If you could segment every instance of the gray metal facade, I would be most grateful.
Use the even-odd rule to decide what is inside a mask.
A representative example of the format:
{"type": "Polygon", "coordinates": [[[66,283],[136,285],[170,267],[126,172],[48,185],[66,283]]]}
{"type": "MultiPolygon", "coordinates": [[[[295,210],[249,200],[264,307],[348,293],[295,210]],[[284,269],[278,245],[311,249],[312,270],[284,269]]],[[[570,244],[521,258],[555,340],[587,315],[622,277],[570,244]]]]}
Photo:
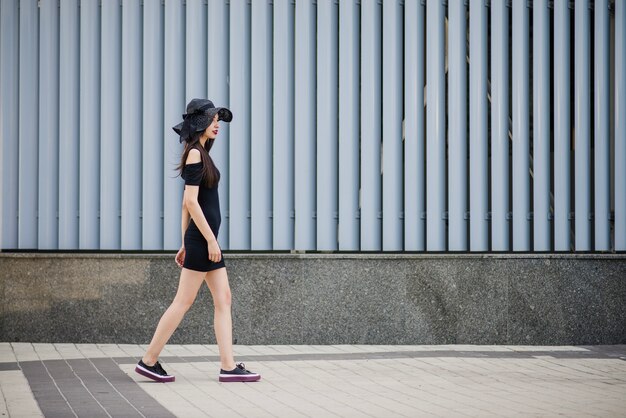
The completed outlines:
{"type": "Polygon", "coordinates": [[[224,250],[416,251],[625,251],[626,243],[626,1],[421,0],[251,0],[1,0],[0,9],[0,165],[2,250],[173,250],[180,245],[180,214],[183,183],[174,170],[182,149],[171,127],[177,123],[191,97],[206,97],[233,110],[233,123],[224,124],[212,152],[221,173],[220,194],[223,219],[219,240],[224,250]]]}

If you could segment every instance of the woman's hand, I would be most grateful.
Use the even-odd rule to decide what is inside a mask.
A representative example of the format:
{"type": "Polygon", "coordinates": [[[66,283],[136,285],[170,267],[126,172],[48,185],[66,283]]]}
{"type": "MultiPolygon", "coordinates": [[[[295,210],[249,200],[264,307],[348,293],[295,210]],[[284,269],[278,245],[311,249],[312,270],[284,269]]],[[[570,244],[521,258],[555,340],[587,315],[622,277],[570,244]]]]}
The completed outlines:
{"type": "Polygon", "coordinates": [[[185,256],[185,250],[184,246],[181,246],[175,257],[175,260],[178,266],[182,268],[185,256]]]}
{"type": "Polygon", "coordinates": [[[212,240],[208,242],[208,257],[210,261],[215,262],[215,263],[220,261],[221,259],[221,250],[218,244],[217,240],[212,240]]]}

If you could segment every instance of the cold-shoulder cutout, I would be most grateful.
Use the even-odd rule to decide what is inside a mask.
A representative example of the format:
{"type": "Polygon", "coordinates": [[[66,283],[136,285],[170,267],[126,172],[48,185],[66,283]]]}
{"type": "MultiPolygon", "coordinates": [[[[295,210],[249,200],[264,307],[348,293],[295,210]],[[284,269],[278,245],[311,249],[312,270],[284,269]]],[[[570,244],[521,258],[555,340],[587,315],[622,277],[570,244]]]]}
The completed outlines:
{"type": "Polygon", "coordinates": [[[199,150],[195,148],[192,148],[189,152],[185,163],[188,165],[189,164],[201,163],[201,155],[199,150]]]}

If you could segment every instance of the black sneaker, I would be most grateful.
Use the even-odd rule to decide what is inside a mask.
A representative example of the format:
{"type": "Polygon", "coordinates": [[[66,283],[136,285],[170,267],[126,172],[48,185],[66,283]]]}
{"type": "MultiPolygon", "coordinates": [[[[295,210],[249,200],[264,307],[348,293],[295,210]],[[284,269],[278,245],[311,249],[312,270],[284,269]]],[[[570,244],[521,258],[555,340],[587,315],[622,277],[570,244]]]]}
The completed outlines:
{"type": "Polygon", "coordinates": [[[152,366],[147,366],[141,359],[137,365],[135,369],[136,372],[142,375],[158,382],[172,382],[175,380],[175,376],[170,375],[166,372],[158,361],[152,366]]]}
{"type": "Polygon", "coordinates": [[[220,368],[219,381],[222,382],[252,382],[260,380],[261,378],[260,374],[252,372],[246,369],[244,363],[239,363],[232,371],[226,371],[220,368]]]}

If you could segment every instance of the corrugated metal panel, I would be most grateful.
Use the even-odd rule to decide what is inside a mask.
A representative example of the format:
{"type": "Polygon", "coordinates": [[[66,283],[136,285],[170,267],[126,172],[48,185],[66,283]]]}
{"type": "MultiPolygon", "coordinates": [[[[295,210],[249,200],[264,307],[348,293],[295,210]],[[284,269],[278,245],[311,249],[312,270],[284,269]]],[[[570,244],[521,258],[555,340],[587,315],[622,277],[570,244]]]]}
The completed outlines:
{"type": "Polygon", "coordinates": [[[516,1],[512,5],[512,126],[512,197],[513,251],[531,251],[530,236],[531,225],[530,220],[530,177],[529,173],[530,163],[529,153],[530,121],[529,113],[530,109],[529,72],[529,11],[524,1],[516,1]]]}
{"type": "Polygon", "coordinates": [[[538,251],[549,251],[551,247],[551,241],[552,229],[550,219],[550,169],[551,165],[550,156],[551,105],[550,98],[550,40],[548,0],[537,0],[533,5],[533,143],[533,245],[533,250],[538,251]]]}
{"type": "MultiPolygon", "coordinates": [[[[101,101],[104,97],[101,93],[101,12],[98,0],[81,0],[80,5],[80,58],[79,125],[79,249],[95,250],[100,248],[102,243],[100,239],[100,204],[101,182],[100,174],[101,160],[101,101]]],[[[109,142],[117,138],[106,138],[105,144],[109,142]]],[[[113,89],[117,86],[107,86],[107,89],[113,89]]]]}
{"type": "MultiPolygon", "coordinates": [[[[467,132],[468,122],[466,117],[453,117],[448,120],[449,144],[448,185],[448,248],[453,251],[464,251],[468,249],[467,243],[468,227],[466,218],[468,195],[467,179],[468,175],[468,150],[467,132]]],[[[448,72],[449,78],[448,109],[451,114],[462,115],[467,115],[467,20],[466,15],[467,11],[464,0],[454,0],[449,3],[448,12],[448,72]]]]}
{"type": "Polygon", "coordinates": [[[488,110],[487,91],[487,9],[483,0],[471,0],[470,5],[470,45],[469,49],[470,59],[470,79],[469,93],[470,119],[469,123],[470,133],[470,186],[469,190],[470,198],[470,251],[485,251],[489,250],[488,235],[488,158],[487,123],[488,110]]]}
{"type": "Polygon", "coordinates": [[[410,251],[421,251],[425,249],[425,178],[424,171],[425,158],[424,154],[425,150],[424,93],[425,76],[424,67],[426,46],[425,45],[424,18],[425,9],[421,2],[405,2],[404,15],[404,45],[405,49],[404,58],[404,192],[404,249],[410,251]]]}
{"type": "Polygon", "coordinates": [[[19,102],[19,18],[17,1],[1,1],[0,6],[0,87],[0,128],[1,162],[2,166],[0,171],[1,179],[0,184],[2,188],[1,221],[0,231],[2,240],[2,248],[12,249],[19,248],[18,239],[18,199],[19,195],[18,180],[19,166],[18,162],[19,132],[18,110],[19,102]]]}
{"type": "Polygon", "coordinates": [[[437,0],[427,0],[426,21],[427,44],[426,75],[427,98],[426,105],[427,124],[426,129],[426,215],[427,227],[426,248],[430,251],[443,251],[447,249],[446,240],[446,224],[444,214],[446,207],[446,117],[445,78],[445,25],[445,10],[441,1],[437,0]]]}
{"type": "Polygon", "coordinates": [[[141,248],[147,250],[158,250],[163,249],[163,157],[164,150],[163,143],[163,134],[164,92],[164,19],[163,7],[159,1],[144,2],[143,11],[143,23],[142,90],[142,113],[141,122],[142,136],[140,136],[142,153],[140,164],[141,170],[141,206],[140,211],[141,221],[141,248]]]}
{"type": "Polygon", "coordinates": [[[575,1],[573,11],[567,2],[400,0],[322,1],[248,0],[124,0],[116,3],[93,0],[3,0],[0,6],[0,129],[2,206],[1,217],[2,249],[175,250],[181,243],[180,218],[183,184],[175,171],[182,149],[172,129],[192,97],[206,97],[233,110],[233,124],[223,124],[212,154],[222,174],[220,193],[223,220],[218,241],[224,250],[550,251],[583,250],[626,250],[624,88],[622,80],[624,53],[624,8],[622,2],[596,1],[590,10],[588,0],[575,1]],[[615,61],[615,102],[610,102],[613,56],[615,61]],[[555,56],[552,70],[548,55],[553,41],[555,56]],[[573,197],[575,223],[569,209],[573,197]],[[616,36],[608,35],[613,20],[616,36]]]}
{"type": "Polygon", "coordinates": [[[280,250],[286,250],[293,249],[294,241],[294,118],[294,8],[289,2],[281,1],[273,4],[273,50],[282,52],[273,54],[273,103],[272,110],[273,132],[273,185],[273,249],[280,250]]]}
{"type": "Polygon", "coordinates": [[[491,130],[491,234],[492,240],[491,249],[495,251],[508,251],[510,247],[509,219],[510,205],[510,177],[509,173],[510,159],[509,128],[509,78],[510,71],[509,56],[509,15],[510,11],[506,6],[506,0],[492,1],[491,20],[491,130]]]}
{"type": "Polygon", "coordinates": [[[338,157],[338,249],[352,251],[359,250],[360,235],[359,210],[359,175],[360,171],[359,158],[359,127],[360,119],[359,115],[360,79],[360,31],[359,8],[356,0],[347,0],[339,3],[339,19],[341,23],[339,27],[339,58],[338,140],[339,144],[338,157]]]}
{"type": "Polygon", "coordinates": [[[272,38],[271,34],[272,16],[269,0],[252,0],[251,12],[254,17],[251,21],[251,68],[255,69],[251,73],[251,108],[257,110],[251,113],[251,250],[263,250],[272,248],[272,226],[271,221],[272,193],[272,53],[272,38]]]}
{"type": "MultiPolygon", "coordinates": [[[[614,181],[615,187],[615,244],[614,249],[620,251],[626,251],[626,77],[615,77],[615,103],[614,107],[615,113],[615,177],[614,181]]],[[[615,74],[626,74],[626,2],[616,2],[615,33],[616,44],[615,47],[615,74]]]]}
{"type": "MultiPolygon", "coordinates": [[[[99,249],[119,249],[121,241],[121,199],[122,183],[127,184],[134,180],[126,176],[122,179],[122,138],[129,140],[128,131],[122,132],[122,113],[120,109],[128,111],[127,105],[122,103],[122,87],[129,88],[128,84],[122,85],[122,49],[128,49],[128,44],[135,40],[125,37],[122,45],[122,9],[117,1],[102,2],[101,26],[107,31],[101,35],[100,110],[100,145],[99,152],[101,165],[100,170],[100,238],[99,249]]],[[[138,152],[132,142],[123,144],[125,156],[132,152],[138,152]]],[[[125,99],[128,100],[129,91],[125,91],[125,99]]],[[[129,8],[127,3],[124,8],[127,14],[129,8]]],[[[123,30],[128,32],[128,23],[123,30]]]]}
{"type": "Polygon", "coordinates": [[[39,155],[47,158],[38,158],[39,165],[38,176],[38,206],[39,210],[38,223],[38,249],[58,249],[58,227],[59,223],[57,218],[59,189],[59,91],[57,85],[59,78],[59,11],[58,2],[54,0],[45,0],[40,2],[41,16],[39,39],[40,44],[39,71],[39,83],[40,87],[39,102],[39,155]]]}
{"type": "Polygon", "coordinates": [[[555,224],[554,247],[555,251],[569,251],[571,246],[570,197],[571,182],[570,177],[571,134],[570,87],[571,72],[570,53],[570,11],[566,2],[557,2],[555,6],[554,29],[554,49],[555,53],[554,62],[554,110],[555,114],[554,125],[554,218],[555,224]]]}

